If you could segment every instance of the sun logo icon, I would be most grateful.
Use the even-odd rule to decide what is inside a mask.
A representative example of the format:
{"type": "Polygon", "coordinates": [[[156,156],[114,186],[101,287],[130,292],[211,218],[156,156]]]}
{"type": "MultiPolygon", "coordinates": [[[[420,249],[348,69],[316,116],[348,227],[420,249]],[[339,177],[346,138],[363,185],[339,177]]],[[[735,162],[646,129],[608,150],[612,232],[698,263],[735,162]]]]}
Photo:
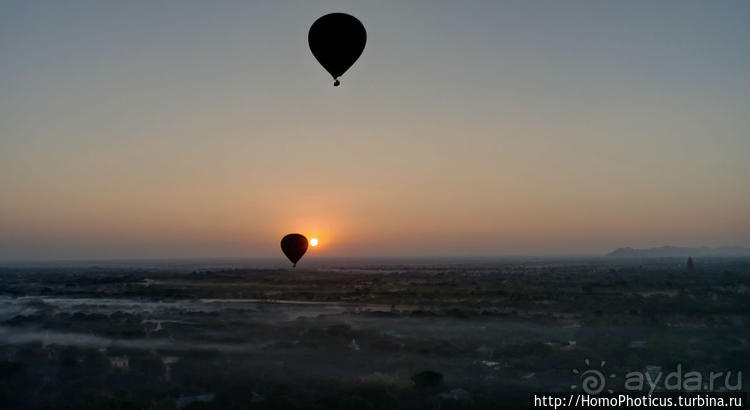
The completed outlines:
{"type": "MultiPolygon", "coordinates": [[[[577,369],[573,369],[572,373],[578,376],[580,380],[580,384],[584,392],[591,395],[595,395],[601,393],[606,386],[607,381],[605,375],[600,369],[604,369],[606,362],[601,360],[599,369],[592,369],[589,359],[585,359],[585,363],[588,368],[582,372],[577,369]]],[[[571,386],[571,390],[577,389],[579,385],[575,384],[571,386]]],[[[613,372],[608,378],[615,378],[616,376],[613,372]]],[[[608,393],[613,393],[613,389],[608,389],[608,393]]]]}

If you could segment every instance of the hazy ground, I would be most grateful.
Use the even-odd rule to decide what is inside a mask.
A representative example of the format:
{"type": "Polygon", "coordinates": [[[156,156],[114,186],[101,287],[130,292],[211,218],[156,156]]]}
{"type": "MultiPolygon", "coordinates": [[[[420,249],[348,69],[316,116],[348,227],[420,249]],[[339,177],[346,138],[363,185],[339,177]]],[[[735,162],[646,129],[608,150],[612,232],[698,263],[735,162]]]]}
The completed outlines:
{"type": "Polygon", "coordinates": [[[702,390],[747,389],[750,358],[750,259],[696,259],[696,271],[688,272],[682,259],[598,259],[585,260],[359,261],[309,263],[314,268],[272,269],[268,263],[233,263],[112,264],[95,268],[60,264],[33,267],[15,266],[0,269],[0,408],[52,408],[150,408],[283,409],[499,408],[525,404],[530,391],[581,391],[580,373],[592,366],[607,375],[606,389],[622,390],[628,373],[700,372],[707,381],[709,372],[724,372],[720,380],[702,390]]]}

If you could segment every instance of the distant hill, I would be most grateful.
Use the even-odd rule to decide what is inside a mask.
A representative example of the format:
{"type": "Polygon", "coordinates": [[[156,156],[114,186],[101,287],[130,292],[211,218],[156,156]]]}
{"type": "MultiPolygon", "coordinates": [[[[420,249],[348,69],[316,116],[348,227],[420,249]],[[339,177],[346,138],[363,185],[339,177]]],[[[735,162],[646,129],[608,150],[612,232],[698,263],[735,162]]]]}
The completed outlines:
{"type": "Polygon", "coordinates": [[[635,249],[629,247],[623,248],[618,248],[605,256],[613,257],[706,257],[750,256],[750,248],[732,246],[712,248],[706,247],[686,247],[664,246],[659,248],[635,249]]]}

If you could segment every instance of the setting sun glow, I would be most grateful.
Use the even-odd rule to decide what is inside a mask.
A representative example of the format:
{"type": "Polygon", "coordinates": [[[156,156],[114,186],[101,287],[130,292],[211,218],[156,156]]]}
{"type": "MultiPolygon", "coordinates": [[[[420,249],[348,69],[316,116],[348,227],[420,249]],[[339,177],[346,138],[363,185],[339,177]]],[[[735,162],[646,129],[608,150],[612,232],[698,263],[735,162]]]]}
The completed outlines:
{"type": "Polygon", "coordinates": [[[317,238],[313,238],[310,240],[310,244],[312,247],[316,247],[318,244],[318,240],[317,238]]]}

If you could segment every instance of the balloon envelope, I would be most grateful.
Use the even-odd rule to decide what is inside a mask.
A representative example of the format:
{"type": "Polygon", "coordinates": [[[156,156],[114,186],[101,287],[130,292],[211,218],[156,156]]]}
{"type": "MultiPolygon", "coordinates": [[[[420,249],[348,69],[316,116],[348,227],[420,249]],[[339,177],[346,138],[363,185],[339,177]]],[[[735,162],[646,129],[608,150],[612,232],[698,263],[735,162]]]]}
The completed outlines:
{"type": "Polygon", "coordinates": [[[292,233],[283,237],[281,241],[281,248],[283,252],[296,268],[296,264],[305,253],[308,247],[308,241],[306,237],[300,234],[292,233]]]}
{"type": "Polygon", "coordinates": [[[308,42],[312,53],[319,62],[333,77],[335,81],[334,86],[339,84],[338,78],[354,64],[362,53],[366,42],[366,31],[361,22],[353,16],[342,13],[333,13],[322,16],[314,22],[309,31],[308,42]]]}

